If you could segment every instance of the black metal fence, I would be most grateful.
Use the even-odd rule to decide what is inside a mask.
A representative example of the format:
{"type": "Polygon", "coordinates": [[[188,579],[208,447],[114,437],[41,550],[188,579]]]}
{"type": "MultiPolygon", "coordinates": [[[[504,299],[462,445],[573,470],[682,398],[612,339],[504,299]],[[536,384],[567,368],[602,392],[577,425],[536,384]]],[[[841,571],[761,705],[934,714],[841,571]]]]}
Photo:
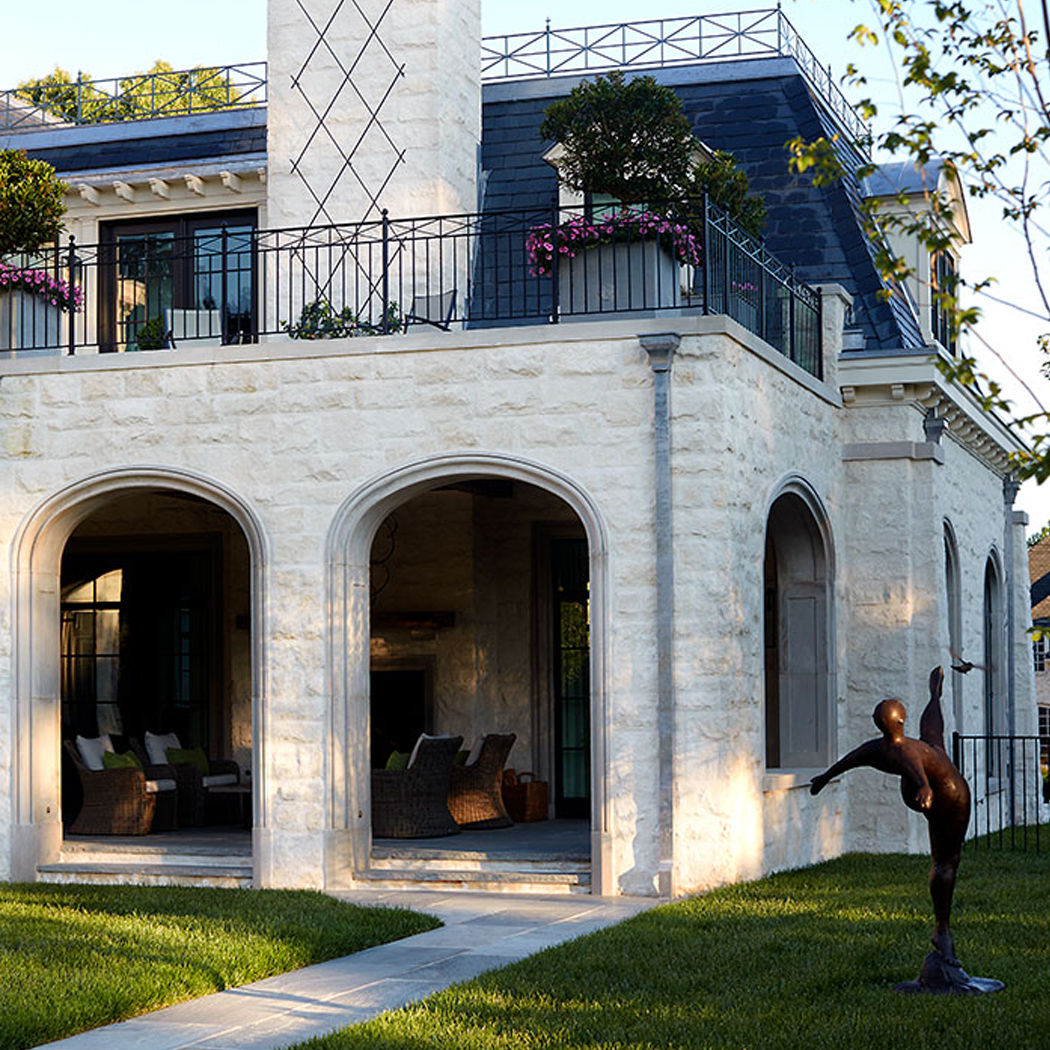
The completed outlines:
{"type": "Polygon", "coordinates": [[[267,103],[267,66],[264,61],[184,70],[166,70],[105,79],[81,79],[68,83],[48,79],[32,86],[0,91],[0,131],[23,131],[74,125],[120,122],[261,106],[267,103]]]}
{"type": "Polygon", "coordinates": [[[1050,788],[1045,774],[1050,753],[1050,736],[964,735],[953,733],[953,760],[970,785],[973,803],[969,849],[986,848],[1041,851],[1050,849],[1050,788]]]}
{"type": "Polygon", "coordinates": [[[111,230],[109,242],[84,246],[71,241],[19,266],[0,264],[0,350],[14,353],[152,350],[261,341],[280,337],[303,340],[398,333],[422,322],[447,330],[647,315],[727,314],[815,377],[822,373],[820,297],[712,203],[700,200],[626,209],[544,208],[410,219],[381,218],[353,225],[261,230],[249,224],[205,227],[188,236],[111,230]]]}

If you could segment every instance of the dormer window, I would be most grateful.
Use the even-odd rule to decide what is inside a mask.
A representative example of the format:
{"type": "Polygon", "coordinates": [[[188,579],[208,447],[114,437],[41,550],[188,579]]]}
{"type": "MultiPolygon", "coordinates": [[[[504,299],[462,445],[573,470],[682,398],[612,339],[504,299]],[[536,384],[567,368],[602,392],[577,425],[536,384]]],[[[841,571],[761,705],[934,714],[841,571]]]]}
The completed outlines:
{"type": "Polygon", "coordinates": [[[932,253],[930,264],[930,322],[933,339],[952,355],[956,353],[956,341],[949,306],[940,299],[942,294],[954,294],[957,283],[957,271],[955,258],[948,252],[943,250],[932,253]]]}

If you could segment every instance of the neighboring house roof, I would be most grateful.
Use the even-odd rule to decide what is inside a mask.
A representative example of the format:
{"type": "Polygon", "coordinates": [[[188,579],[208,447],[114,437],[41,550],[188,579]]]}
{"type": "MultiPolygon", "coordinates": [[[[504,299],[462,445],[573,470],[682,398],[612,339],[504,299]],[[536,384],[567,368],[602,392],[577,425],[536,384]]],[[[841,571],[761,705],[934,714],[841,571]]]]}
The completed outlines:
{"type": "Polygon", "coordinates": [[[1033,621],[1050,618],[1050,538],[1043,538],[1029,548],[1028,553],[1032,617],[1033,621]]]}

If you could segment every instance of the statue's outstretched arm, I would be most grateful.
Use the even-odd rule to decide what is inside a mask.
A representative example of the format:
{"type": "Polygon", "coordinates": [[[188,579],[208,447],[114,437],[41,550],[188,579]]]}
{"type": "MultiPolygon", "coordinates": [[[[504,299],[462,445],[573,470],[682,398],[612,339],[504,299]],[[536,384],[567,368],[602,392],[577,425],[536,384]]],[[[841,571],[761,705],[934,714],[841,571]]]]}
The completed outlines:
{"type": "Polygon", "coordinates": [[[810,791],[814,796],[823,789],[828,782],[848,770],[864,766],[873,766],[880,769],[882,764],[876,761],[882,757],[884,749],[883,740],[879,738],[865,742],[841,758],[828,769],[811,780],[810,791]]]}

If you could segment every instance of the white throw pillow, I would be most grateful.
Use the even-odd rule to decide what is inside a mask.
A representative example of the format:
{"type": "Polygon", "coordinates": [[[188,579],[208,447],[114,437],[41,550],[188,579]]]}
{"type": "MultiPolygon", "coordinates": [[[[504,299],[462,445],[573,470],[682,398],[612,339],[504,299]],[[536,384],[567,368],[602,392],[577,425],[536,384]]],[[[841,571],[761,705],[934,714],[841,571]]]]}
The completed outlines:
{"type": "Polygon", "coordinates": [[[100,771],[104,769],[104,752],[115,752],[108,733],[96,738],[85,738],[79,735],[76,738],[76,744],[82,760],[88,769],[94,771],[100,771]]]}
{"type": "Polygon", "coordinates": [[[407,768],[411,768],[414,764],[421,745],[424,740],[450,739],[452,734],[429,735],[424,733],[418,738],[410,757],[407,768]]]}
{"type": "Polygon", "coordinates": [[[172,733],[159,735],[146,731],[145,736],[145,746],[150,764],[157,765],[167,764],[167,749],[182,749],[176,734],[172,733]]]}
{"type": "Polygon", "coordinates": [[[484,734],[476,738],[472,748],[464,764],[470,766],[476,763],[480,757],[486,737],[484,734]]]}

